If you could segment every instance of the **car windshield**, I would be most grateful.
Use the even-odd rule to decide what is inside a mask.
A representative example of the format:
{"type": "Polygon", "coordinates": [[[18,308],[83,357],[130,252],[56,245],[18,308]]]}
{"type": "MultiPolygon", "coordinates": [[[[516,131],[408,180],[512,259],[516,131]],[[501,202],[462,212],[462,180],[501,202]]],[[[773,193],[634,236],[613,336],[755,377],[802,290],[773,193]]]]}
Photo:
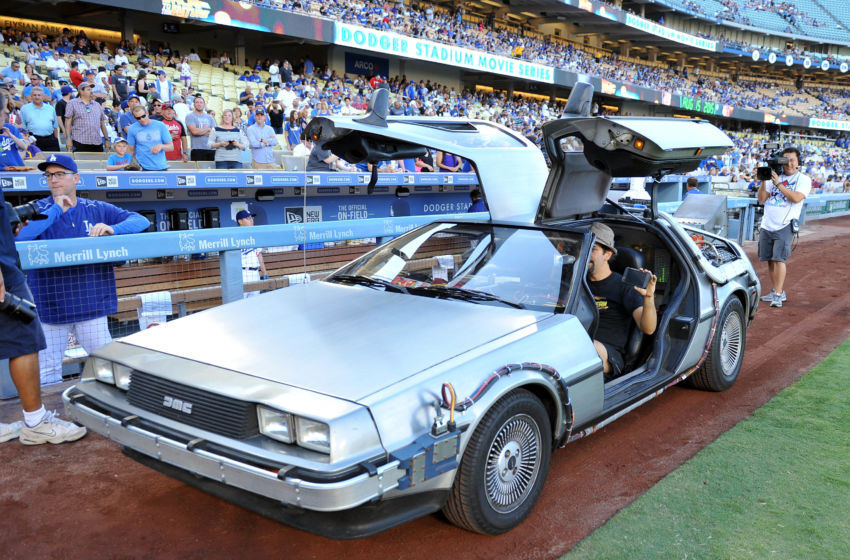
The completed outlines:
{"type": "Polygon", "coordinates": [[[575,276],[574,264],[581,248],[582,238],[580,234],[551,230],[469,223],[435,223],[407,233],[341,269],[328,280],[336,282],[361,285],[380,290],[399,292],[417,296],[468,301],[477,304],[556,312],[563,311],[575,276]]]}

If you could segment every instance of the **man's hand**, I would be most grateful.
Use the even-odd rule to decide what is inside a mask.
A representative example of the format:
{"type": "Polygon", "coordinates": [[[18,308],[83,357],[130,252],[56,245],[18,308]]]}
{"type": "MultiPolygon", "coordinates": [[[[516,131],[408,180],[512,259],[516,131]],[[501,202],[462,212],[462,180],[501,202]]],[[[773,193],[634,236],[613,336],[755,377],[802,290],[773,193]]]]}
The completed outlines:
{"type": "Polygon", "coordinates": [[[68,151],[71,151],[73,145],[72,143],[72,139],[69,135],[68,137],[67,135],[65,144],[68,151]]]}
{"type": "Polygon", "coordinates": [[[150,150],[152,154],[156,155],[157,154],[161,151],[163,150],[162,145],[153,145],[150,150]]]}
{"type": "Polygon", "coordinates": [[[779,177],[777,173],[773,170],[771,170],[771,177],[774,184],[774,185],[778,186],[780,183],[779,177]]]}
{"type": "Polygon", "coordinates": [[[113,227],[103,223],[98,223],[93,226],[89,233],[89,237],[105,236],[114,234],[113,227]]]}
{"type": "Polygon", "coordinates": [[[0,273],[0,302],[6,301],[5,300],[5,294],[6,292],[4,280],[3,275],[1,270],[0,273]]]}
{"type": "Polygon", "coordinates": [[[63,213],[70,209],[73,205],[73,201],[69,196],[65,195],[58,195],[53,198],[55,204],[59,205],[63,213]]]}
{"type": "Polygon", "coordinates": [[[189,160],[188,154],[185,153],[185,151],[182,155],[182,161],[184,162],[188,162],[189,160]]]}
{"type": "Polygon", "coordinates": [[[641,288],[635,285],[634,288],[642,297],[647,298],[653,298],[657,281],[657,277],[653,274],[647,269],[642,268],[638,270],[650,274],[650,279],[648,283],[646,288],[641,288]]]}

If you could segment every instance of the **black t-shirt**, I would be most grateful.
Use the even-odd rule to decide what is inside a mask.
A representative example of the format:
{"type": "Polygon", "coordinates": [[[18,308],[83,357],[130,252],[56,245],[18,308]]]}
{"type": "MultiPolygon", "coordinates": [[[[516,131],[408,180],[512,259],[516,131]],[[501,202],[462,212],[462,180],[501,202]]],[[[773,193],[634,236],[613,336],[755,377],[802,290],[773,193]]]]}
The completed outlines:
{"type": "Polygon", "coordinates": [[[282,128],[284,121],[284,112],[281,108],[278,112],[273,109],[268,111],[269,123],[273,128],[282,128]]]}
{"type": "Polygon", "coordinates": [[[117,93],[121,100],[126,99],[129,95],[129,81],[126,76],[122,75],[113,74],[111,78],[113,84],[117,93]]]}
{"type": "Polygon", "coordinates": [[[635,291],[634,286],[623,282],[620,274],[614,272],[606,278],[596,282],[589,280],[588,284],[595,299],[599,315],[599,321],[595,339],[611,345],[616,348],[623,354],[627,340],[630,324],[634,320],[632,315],[635,309],[643,305],[643,298],[635,291]]]}

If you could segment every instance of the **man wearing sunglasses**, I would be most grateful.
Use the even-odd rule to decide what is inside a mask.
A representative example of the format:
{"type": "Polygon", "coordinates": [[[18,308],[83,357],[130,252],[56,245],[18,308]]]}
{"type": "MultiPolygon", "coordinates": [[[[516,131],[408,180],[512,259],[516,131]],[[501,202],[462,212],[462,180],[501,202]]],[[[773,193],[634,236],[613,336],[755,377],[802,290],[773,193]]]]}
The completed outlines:
{"type": "Polygon", "coordinates": [[[174,149],[172,138],[167,126],[160,121],[153,120],[143,106],[136,106],[131,110],[137,122],[130,126],[127,139],[136,160],[142,169],[148,171],[162,171],[167,170],[167,164],[166,153],[174,149]]]}
{"type": "MultiPolygon", "coordinates": [[[[117,312],[117,297],[113,265],[109,262],[33,270],[27,272],[27,281],[34,297],[47,340],[47,348],[39,353],[42,385],[62,382],[62,360],[70,332],[74,332],[76,339],[88,353],[111,341],[107,325],[107,315],[117,312]]],[[[57,239],[138,233],[150,227],[149,221],[138,213],[127,211],[105,202],[77,197],[76,190],[79,176],[76,164],[72,158],[63,154],[53,154],[37,166],[43,171],[51,195],[36,202],[40,211],[47,219],[31,222],[21,229],[18,240],[57,239]]]]}
{"type": "Polygon", "coordinates": [[[109,149],[109,137],[106,126],[107,118],[100,103],[96,102],[92,95],[92,84],[88,82],[83,82],[78,86],[80,96],[67,102],[65,112],[66,147],[68,151],[93,152],[104,152],[104,146],[109,149]]]}

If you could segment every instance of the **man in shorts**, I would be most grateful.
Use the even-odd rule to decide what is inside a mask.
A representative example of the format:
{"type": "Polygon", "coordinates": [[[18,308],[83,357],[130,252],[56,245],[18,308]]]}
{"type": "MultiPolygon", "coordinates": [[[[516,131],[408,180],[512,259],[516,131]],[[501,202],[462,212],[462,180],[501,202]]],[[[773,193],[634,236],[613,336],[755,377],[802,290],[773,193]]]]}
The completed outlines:
{"type": "Polygon", "coordinates": [[[596,237],[588,265],[588,284],[596,302],[599,318],[597,330],[595,334],[594,345],[603,363],[603,369],[606,381],[623,375],[625,362],[624,358],[630,324],[633,319],[644,333],[650,335],[654,333],[657,326],[657,314],[654,301],[654,294],[657,278],[645,269],[640,269],[652,275],[646,289],[624,283],[621,275],[611,270],[609,261],[618,254],[614,244],[614,234],[611,228],[597,221],[589,229],[596,237]]]}
{"type": "Polygon", "coordinates": [[[802,210],[803,202],[812,189],[812,180],[798,169],[801,164],[799,150],[794,147],[786,147],[780,154],[789,160],[783,167],[783,172],[780,176],[773,170],[771,181],[762,181],[758,193],[758,202],[764,205],[764,214],[760,229],[758,255],[760,261],[767,262],[770,279],[773,286],[771,292],[761,297],[762,301],[770,302],[770,307],[781,308],[787,298],[784,286],[787,270],[786,262],[791,253],[792,231],[792,221],[799,220],[802,210]]]}
{"type": "MultiPolygon", "coordinates": [[[[70,442],[81,438],[87,433],[85,428],[59,418],[57,413],[46,410],[41,400],[38,352],[46,347],[46,340],[38,317],[27,323],[0,310],[0,360],[8,359],[11,378],[19,394],[23,410],[24,422],[0,423],[0,442],[8,441],[17,437],[21,443],[29,445],[70,442]]],[[[3,192],[0,188],[0,302],[6,302],[11,294],[30,302],[33,300],[24,275],[18,267],[17,254],[13,238],[13,232],[9,226],[10,218],[6,210],[3,192]]],[[[5,94],[0,93],[0,123],[6,120],[7,104],[5,94]]]]}

